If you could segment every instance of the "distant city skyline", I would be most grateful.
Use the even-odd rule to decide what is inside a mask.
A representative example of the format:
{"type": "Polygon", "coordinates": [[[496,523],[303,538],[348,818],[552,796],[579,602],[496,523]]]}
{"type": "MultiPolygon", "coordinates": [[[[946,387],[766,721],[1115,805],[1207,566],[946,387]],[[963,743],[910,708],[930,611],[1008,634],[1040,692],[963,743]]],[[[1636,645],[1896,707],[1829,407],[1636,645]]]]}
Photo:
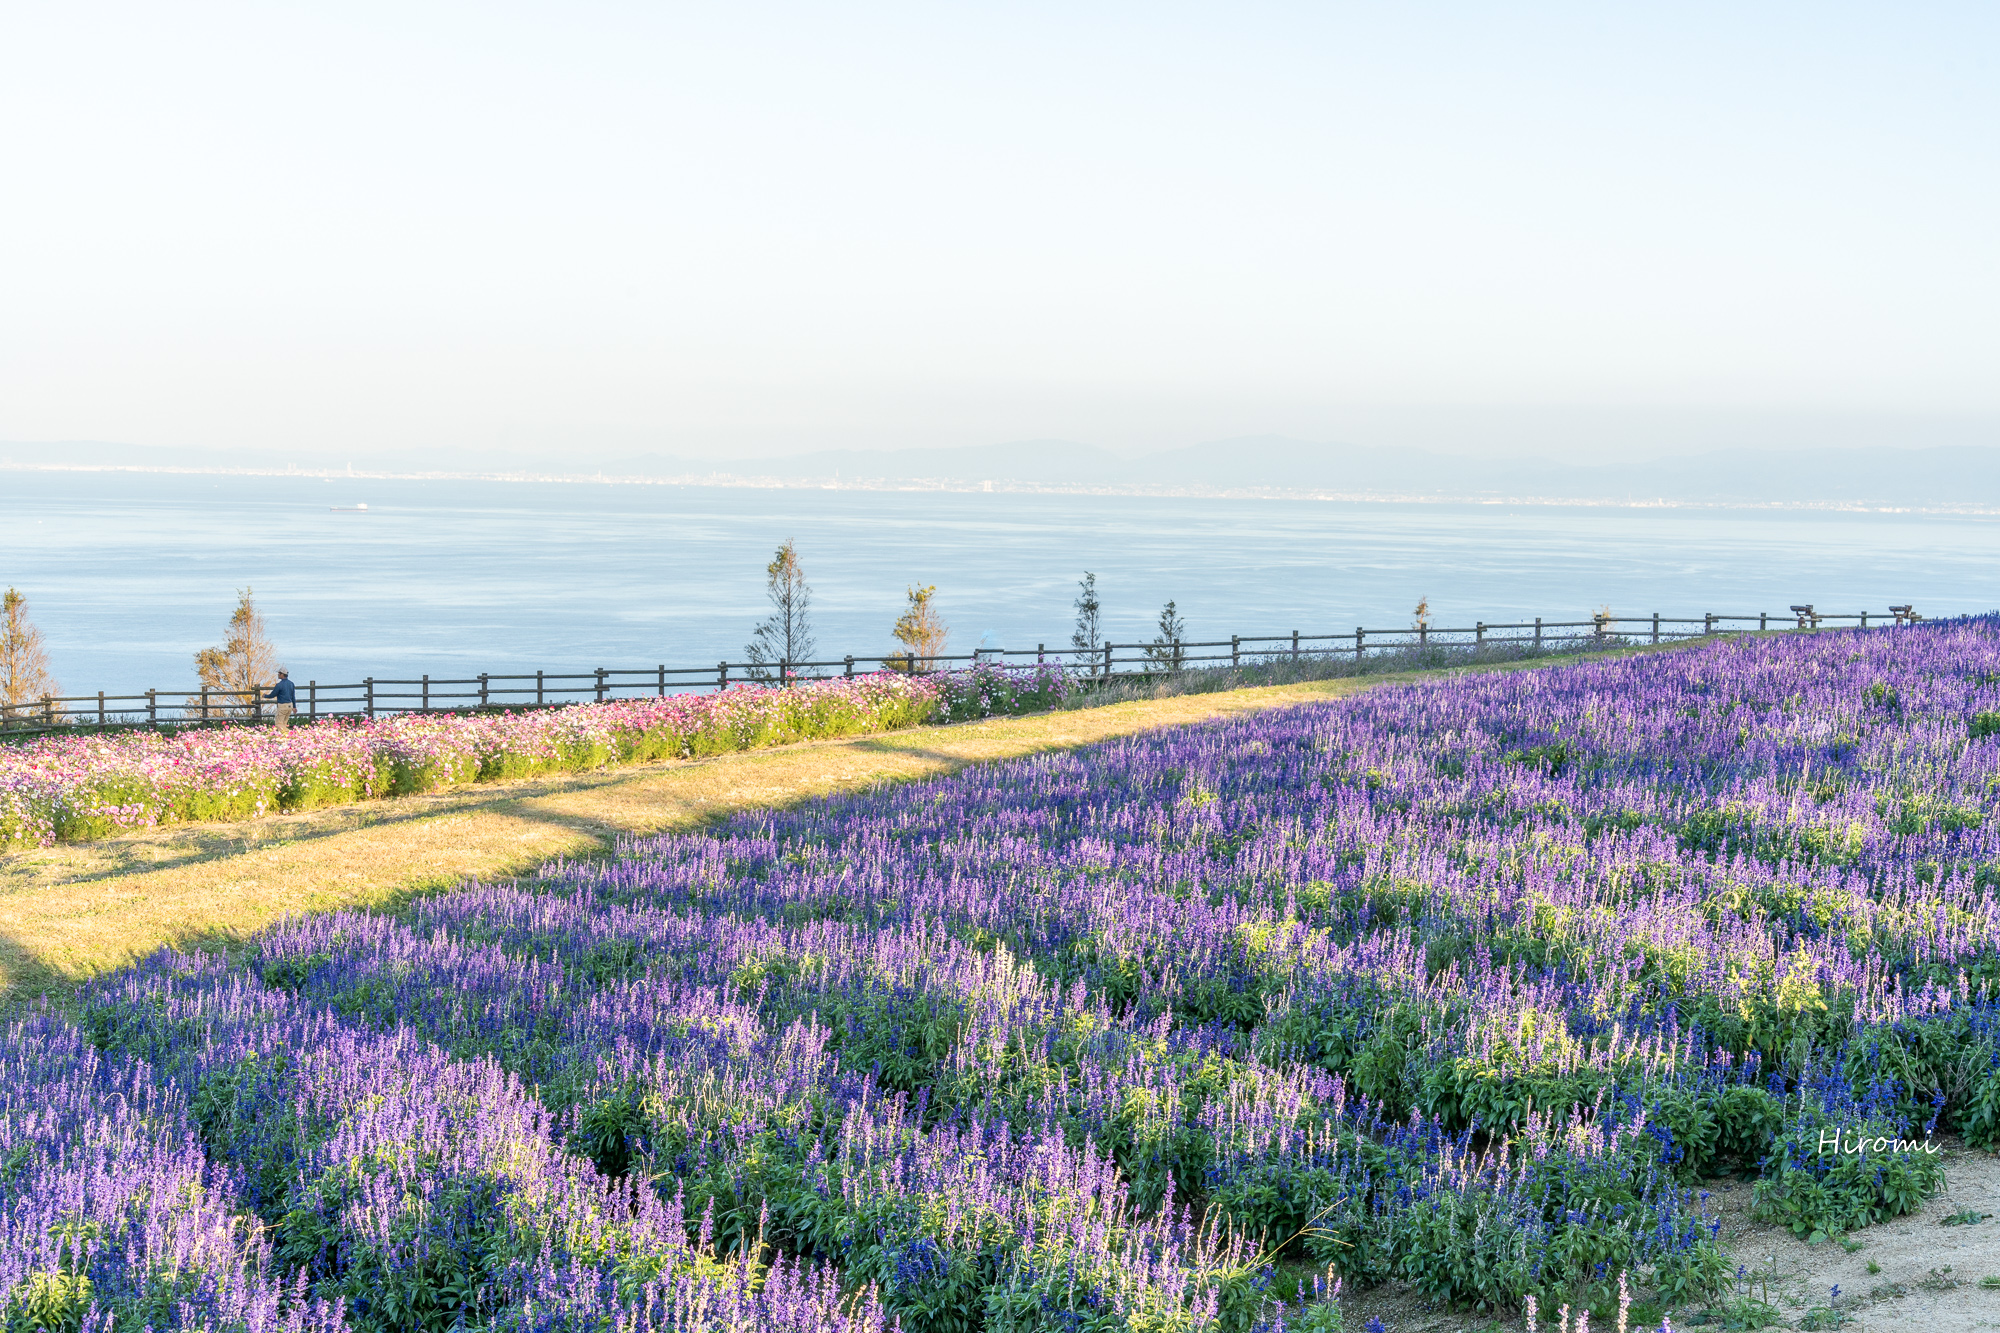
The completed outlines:
{"type": "Polygon", "coordinates": [[[1955,446],[2000,443],[1999,90],[1984,70],[2000,18],[1989,6],[1402,7],[738,6],[716,11],[610,4],[554,10],[361,5],[316,10],[209,4],[169,12],[131,4],[10,14],[0,60],[10,207],[0,258],[0,439],[259,452],[598,458],[650,451],[716,459],[1068,439],[1131,455],[1242,435],[1601,464],[1719,450],[1955,446]]]}

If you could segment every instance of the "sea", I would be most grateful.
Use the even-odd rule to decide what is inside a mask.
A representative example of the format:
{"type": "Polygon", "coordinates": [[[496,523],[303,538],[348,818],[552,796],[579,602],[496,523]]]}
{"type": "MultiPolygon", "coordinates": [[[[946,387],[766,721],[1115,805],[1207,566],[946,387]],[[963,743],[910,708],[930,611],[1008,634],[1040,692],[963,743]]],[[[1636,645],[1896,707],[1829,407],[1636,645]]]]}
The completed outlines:
{"type": "Polygon", "coordinates": [[[1782,614],[1796,602],[1843,614],[1909,602],[1931,617],[1983,612],[2000,606],[2000,516],[1901,512],[1429,503],[484,480],[396,479],[112,471],[0,470],[0,582],[24,593],[65,694],[187,689],[195,652],[222,641],[240,589],[250,588],[282,659],[301,682],[739,662],[765,605],[765,568],[779,543],[793,539],[812,588],[812,622],[822,656],[884,654],[910,586],[932,586],[955,651],[1066,645],[1081,576],[1095,572],[1105,631],[1118,641],[1150,639],[1169,599],[1193,639],[1407,628],[1421,599],[1437,625],[1583,619],[1603,607],[1618,615],[1782,614]]]}

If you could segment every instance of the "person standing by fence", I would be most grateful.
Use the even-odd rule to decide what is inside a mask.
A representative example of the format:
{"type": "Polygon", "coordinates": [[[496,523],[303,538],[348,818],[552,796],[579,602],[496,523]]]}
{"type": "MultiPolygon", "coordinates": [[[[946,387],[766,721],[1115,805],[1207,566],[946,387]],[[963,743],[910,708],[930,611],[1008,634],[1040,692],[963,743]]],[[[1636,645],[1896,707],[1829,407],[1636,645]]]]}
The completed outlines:
{"type": "Polygon", "coordinates": [[[294,683],[290,681],[288,670],[281,669],[278,673],[278,679],[265,696],[274,702],[274,729],[282,733],[287,730],[290,718],[293,712],[296,689],[294,683]]]}

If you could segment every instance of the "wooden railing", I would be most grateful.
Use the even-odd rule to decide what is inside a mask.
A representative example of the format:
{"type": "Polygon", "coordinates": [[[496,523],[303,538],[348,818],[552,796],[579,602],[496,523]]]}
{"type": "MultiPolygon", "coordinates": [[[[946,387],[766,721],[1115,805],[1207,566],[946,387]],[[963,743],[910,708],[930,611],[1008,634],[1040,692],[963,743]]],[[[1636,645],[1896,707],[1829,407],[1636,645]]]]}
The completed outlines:
{"type": "MultiPolygon", "coordinates": [[[[1792,607],[1787,615],[1598,616],[1582,621],[1479,622],[1469,627],[1416,626],[1337,633],[1232,636],[1228,640],[1112,643],[1084,652],[1072,648],[992,649],[911,660],[907,653],[770,664],[721,661],[712,667],[598,668],[582,672],[482,673],[474,677],[369,678],[353,683],[296,682],[295,717],[304,722],[329,717],[529,707],[723,689],[753,680],[780,685],[854,675],[880,669],[940,671],[986,661],[1018,666],[1059,665],[1092,682],[1177,670],[1254,665],[1289,659],[1383,655],[1433,649],[1537,651],[1579,650],[1619,643],[1661,643],[1731,631],[1912,624],[1921,619],[1909,606],[1851,614],[1820,613],[1809,605],[1792,607]]],[[[9,709],[0,724],[10,735],[86,726],[184,726],[271,718],[273,705],[257,691],[200,689],[47,697],[9,709]]]]}

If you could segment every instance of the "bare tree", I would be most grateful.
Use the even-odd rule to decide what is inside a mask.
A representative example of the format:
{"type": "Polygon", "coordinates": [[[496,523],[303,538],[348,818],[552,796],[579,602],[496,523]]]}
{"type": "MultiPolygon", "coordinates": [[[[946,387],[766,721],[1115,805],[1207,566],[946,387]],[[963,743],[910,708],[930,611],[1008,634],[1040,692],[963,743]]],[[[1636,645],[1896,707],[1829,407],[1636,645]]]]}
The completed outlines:
{"type": "Polygon", "coordinates": [[[767,568],[767,595],[772,607],[770,615],[758,625],[746,650],[753,680],[778,680],[780,664],[812,660],[816,645],[810,626],[811,589],[805,578],[793,540],[788,538],[779,548],[767,568]]]}
{"type": "Polygon", "coordinates": [[[898,659],[892,659],[892,666],[911,672],[929,670],[946,647],[949,632],[934,606],[935,586],[913,587],[907,589],[908,604],[904,613],[895,624],[892,635],[909,650],[898,659]]]}
{"type": "Polygon", "coordinates": [[[1101,629],[1100,620],[1101,608],[1097,595],[1095,573],[1087,571],[1079,582],[1079,594],[1074,603],[1076,614],[1075,628],[1072,637],[1072,648],[1093,662],[1101,647],[1100,637],[1101,629]]]}
{"type": "Polygon", "coordinates": [[[0,717],[22,716],[36,700],[60,693],[60,686],[51,674],[40,633],[28,617],[26,597],[10,586],[0,600],[0,717]]]}
{"type": "Polygon", "coordinates": [[[195,654],[197,672],[203,688],[225,695],[220,711],[227,717],[255,712],[258,693],[281,667],[275,649],[266,635],[263,617],[254,605],[252,589],[247,587],[240,592],[238,604],[230,619],[228,636],[223,645],[202,650],[195,654]]]}
{"type": "Polygon", "coordinates": [[[1157,637],[1146,649],[1145,655],[1150,664],[1166,671],[1175,672],[1181,669],[1185,660],[1183,645],[1186,632],[1184,620],[1178,616],[1175,601],[1168,600],[1159,615],[1157,637]]]}

